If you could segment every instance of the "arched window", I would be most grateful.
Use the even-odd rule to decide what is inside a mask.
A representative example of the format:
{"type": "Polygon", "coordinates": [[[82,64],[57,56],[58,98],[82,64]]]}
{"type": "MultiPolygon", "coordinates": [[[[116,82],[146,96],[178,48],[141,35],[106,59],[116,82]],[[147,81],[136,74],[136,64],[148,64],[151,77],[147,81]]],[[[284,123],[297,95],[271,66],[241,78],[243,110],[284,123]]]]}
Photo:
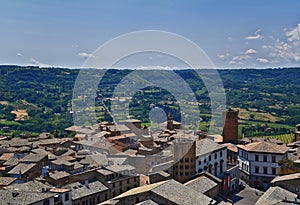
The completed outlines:
{"type": "Polygon", "coordinates": [[[217,170],[218,166],[218,162],[217,161],[214,165],[214,173],[216,176],[218,171],[217,170]]]}
{"type": "Polygon", "coordinates": [[[223,164],[224,160],[220,160],[220,173],[224,172],[223,171],[223,164]]]}
{"type": "Polygon", "coordinates": [[[208,169],[209,173],[212,173],[212,166],[214,166],[210,164],[209,167],[209,171],[208,169]]]}

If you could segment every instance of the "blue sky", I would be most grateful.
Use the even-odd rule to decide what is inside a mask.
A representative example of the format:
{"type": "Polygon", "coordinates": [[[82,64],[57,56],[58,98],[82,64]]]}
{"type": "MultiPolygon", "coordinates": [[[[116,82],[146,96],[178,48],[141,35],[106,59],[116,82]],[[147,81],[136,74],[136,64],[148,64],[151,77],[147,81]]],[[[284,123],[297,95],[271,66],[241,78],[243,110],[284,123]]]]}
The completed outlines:
{"type": "Polygon", "coordinates": [[[181,0],[154,0],[150,1],[132,0],[97,0],[92,1],[60,0],[43,1],[37,0],[1,0],[0,5],[0,64],[36,65],[43,66],[80,67],[93,51],[105,42],[122,34],[134,31],[152,29],[173,32],[183,36],[193,41],[205,51],[217,67],[224,68],[258,68],[279,67],[300,66],[300,1],[288,0],[274,0],[270,1],[254,0],[181,0]]]}

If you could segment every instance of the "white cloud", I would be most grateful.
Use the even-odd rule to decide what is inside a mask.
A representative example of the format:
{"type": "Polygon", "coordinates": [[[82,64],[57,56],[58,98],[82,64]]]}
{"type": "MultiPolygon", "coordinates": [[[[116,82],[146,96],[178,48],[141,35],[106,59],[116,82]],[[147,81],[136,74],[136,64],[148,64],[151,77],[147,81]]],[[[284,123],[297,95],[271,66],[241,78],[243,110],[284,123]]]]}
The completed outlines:
{"type": "Polygon", "coordinates": [[[282,65],[298,65],[300,62],[300,22],[294,28],[288,29],[283,30],[280,39],[276,39],[272,36],[264,37],[260,29],[254,32],[255,33],[244,38],[246,39],[245,43],[248,44],[248,48],[242,51],[236,55],[226,56],[225,54],[221,54],[217,55],[218,59],[226,61],[230,65],[240,65],[245,64],[254,65],[259,64],[282,65]],[[265,39],[260,43],[265,42],[259,47],[255,47],[251,48],[249,45],[254,42],[251,40],[260,40],[265,39]],[[259,57],[255,56],[259,53],[259,57]]]}
{"type": "Polygon", "coordinates": [[[219,59],[224,60],[226,59],[226,56],[222,54],[219,54],[217,55],[219,59]]]}
{"type": "Polygon", "coordinates": [[[19,57],[23,57],[23,54],[21,53],[17,53],[18,58],[19,57]]]}
{"type": "Polygon", "coordinates": [[[249,49],[245,51],[244,54],[248,55],[257,53],[257,51],[253,49],[249,49]]]}
{"type": "Polygon", "coordinates": [[[298,41],[300,40],[300,23],[299,23],[296,28],[290,29],[288,32],[287,30],[285,34],[287,38],[287,39],[289,42],[298,41]]]}
{"type": "Polygon", "coordinates": [[[78,53],[78,56],[81,58],[87,59],[88,58],[94,58],[95,56],[93,54],[84,52],[80,52],[82,53],[78,53]]]}
{"type": "Polygon", "coordinates": [[[267,45],[262,45],[262,48],[265,49],[271,48],[273,46],[267,45]]]}
{"type": "Polygon", "coordinates": [[[296,62],[300,61],[300,54],[298,46],[293,45],[295,44],[290,44],[286,42],[278,40],[277,40],[274,45],[268,46],[263,47],[266,48],[270,50],[269,56],[273,58],[275,59],[273,60],[285,61],[289,62],[293,61],[296,62]]]}
{"type": "MultiPolygon", "coordinates": [[[[139,66],[133,69],[144,70],[175,70],[186,69],[185,67],[181,67],[169,66],[162,66],[159,65],[155,66],[139,66]]],[[[121,69],[128,69],[127,67],[125,68],[118,68],[121,69]]]]}
{"type": "Polygon", "coordinates": [[[230,65],[244,65],[244,63],[242,62],[231,60],[227,63],[230,65]]]}
{"type": "Polygon", "coordinates": [[[232,60],[228,62],[231,66],[232,65],[237,64],[237,62],[232,60]]]}
{"type": "Polygon", "coordinates": [[[234,61],[241,61],[246,60],[252,58],[248,55],[242,55],[238,56],[235,56],[231,59],[234,61]]]}
{"type": "Polygon", "coordinates": [[[30,58],[30,63],[35,65],[39,65],[40,63],[40,62],[33,58],[30,58]]]}
{"type": "Polygon", "coordinates": [[[44,64],[33,58],[30,58],[30,62],[29,60],[30,64],[31,65],[42,67],[52,67],[50,65],[44,64]]]}
{"type": "Polygon", "coordinates": [[[228,59],[230,55],[231,54],[228,53],[224,54],[218,54],[217,56],[219,59],[225,61],[223,60],[228,60],[228,59]]]}
{"type": "Polygon", "coordinates": [[[268,55],[270,58],[270,62],[273,63],[299,63],[300,61],[300,22],[295,28],[287,30],[285,28],[285,36],[281,40],[277,39],[277,40],[272,39],[273,41],[271,44],[267,45],[263,45],[262,48],[266,50],[269,54],[268,55]]]}
{"type": "Polygon", "coordinates": [[[256,61],[260,63],[267,64],[265,63],[269,63],[269,60],[265,58],[257,58],[256,61]]]}
{"type": "Polygon", "coordinates": [[[260,34],[261,32],[261,30],[259,29],[253,34],[255,35],[245,37],[245,39],[250,40],[258,40],[263,38],[264,37],[260,34]]]}
{"type": "MultiPolygon", "coordinates": [[[[228,56],[226,56],[227,58],[225,59],[229,61],[226,62],[230,65],[244,65],[245,61],[252,58],[251,56],[243,54],[244,55],[240,55],[234,56],[231,58],[230,59],[228,54],[228,56]]],[[[222,55],[221,57],[223,57],[222,55]]]]}

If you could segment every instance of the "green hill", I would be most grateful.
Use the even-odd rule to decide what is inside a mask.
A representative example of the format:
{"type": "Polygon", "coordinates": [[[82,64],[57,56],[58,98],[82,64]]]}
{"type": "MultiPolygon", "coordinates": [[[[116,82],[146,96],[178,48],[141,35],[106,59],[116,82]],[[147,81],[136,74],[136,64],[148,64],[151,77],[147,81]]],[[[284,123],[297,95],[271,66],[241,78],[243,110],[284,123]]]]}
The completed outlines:
{"type": "MultiPolygon", "coordinates": [[[[71,102],[74,84],[79,71],[78,69],[47,68],[31,67],[9,66],[0,66],[0,134],[17,134],[27,132],[39,132],[56,130],[61,131],[66,127],[72,125],[71,102]]],[[[281,69],[249,69],[219,70],[226,91],[227,103],[227,107],[240,108],[240,122],[243,127],[244,133],[253,132],[250,128],[257,124],[268,123],[271,127],[275,127],[271,134],[281,134],[281,132],[288,132],[296,124],[300,122],[300,68],[283,68],[281,69]]],[[[171,110],[175,119],[180,121],[180,109],[173,96],[167,91],[157,87],[151,86],[136,93],[130,103],[130,113],[133,117],[141,119],[146,123],[149,122],[149,112],[151,108],[149,105],[153,104],[164,109],[167,114],[171,110]]],[[[111,99],[114,89],[125,76],[131,72],[130,70],[108,70],[99,85],[98,95],[96,101],[96,111],[99,121],[111,119],[106,110],[110,108],[111,99]]],[[[210,99],[207,91],[202,81],[193,70],[181,70],[177,72],[189,85],[195,94],[199,103],[200,115],[204,122],[199,126],[205,130],[209,124],[210,118],[210,99]]],[[[124,99],[117,99],[127,101],[125,94],[124,99]]]]}

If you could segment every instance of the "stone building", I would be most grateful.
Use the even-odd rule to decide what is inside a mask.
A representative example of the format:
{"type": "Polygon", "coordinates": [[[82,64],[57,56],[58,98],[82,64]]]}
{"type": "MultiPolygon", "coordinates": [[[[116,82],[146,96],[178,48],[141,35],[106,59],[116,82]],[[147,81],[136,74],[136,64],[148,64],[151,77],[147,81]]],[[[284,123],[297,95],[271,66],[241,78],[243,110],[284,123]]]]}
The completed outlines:
{"type": "Polygon", "coordinates": [[[280,176],[278,176],[271,181],[272,186],[278,186],[287,190],[294,193],[299,194],[300,192],[300,173],[293,173],[295,174],[291,174],[280,176]]]}
{"type": "MultiPolygon", "coordinates": [[[[45,183],[40,182],[36,180],[32,181],[30,181],[25,183],[19,184],[13,184],[5,188],[7,190],[13,191],[17,190],[17,191],[26,193],[29,195],[32,193],[41,194],[39,195],[48,194],[53,194],[55,195],[54,200],[54,204],[57,205],[72,205],[71,192],[71,190],[69,189],[60,188],[56,188],[52,186],[45,183]]],[[[44,201],[46,205],[47,204],[47,200],[43,201],[36,204],[43,204],[44,201]]],[[[20,202],[22,201],[17,201],[20,202]]]]}
{"type": "Polygon", "coordinates": [[[158,182],[167,180],[171,179],[171,175],[168,173],[164,171],[159,171],[161,172],[150,173],[149,175],[149,179],[151,184],[153,183],[157,183],[158,182]]]}
{"type": "Polygon", "coordinates": [[[71,190],[72,192],[72,204],[75,205],[80,205],[97,204],[102,202],[108,199],[109,193],[109,189],[99,181],[95,181],[91,182],[86,181],[85,183],[75,182],[77,183],[68,184],[68,185],[64,187],[67,188],[71,190]]]}
{"type": "Polygon", "coordinates": [[[191,180],[184,184],[185,185],[195,190],[196,191],[209,197],[215,199],[217,198],[221,190],[222,182],[222,180],[209,173],[205,172],[201,172],[203,173],[198,174],[196,178],[191,180]]]}
{"type": "Polygon", "coordinates": [[[187,181],[193,176],[197,173],[195,171],[196,151],[196,143],[194,140],[186,138],[178,138],[173,141],[173,151],[174,161],[173,172],[172,174],[174,179],[182,183],[186,182],[187,181]]]}
{"type": "Polygon", "coordinates": [[[41,205],[55,205],[55,193],[42,193],[32,192],[13,190],[0,190],[0,200],[1,204],[22,204],[41,205]]]}
{"type": "Polygon", "coordinates": [[[255,204],[256,205],[277,204],[284,205],[286,205],[299,204],[300,200],[297,197],[297,195],[282,188],[277,186],[275,187],[270,187],[258,200],[255,204]]]}
{"type": "Polygon", "coordinates": [[[104,168],[97,170],[98,178],[102,183],[110,189],[110,197],[114,197],[120,194],[133,188],[138,187],[140,183],[140,179],[138,173],[137,175],[135,167],[129,165],[111,165],[104,168]]]}
{"type": "Polygon", "coordinates": [[[200,204],[207,205],[211,205],[216,204],[216,201],[209,197],[197,191],[174,180],[169,180],[160,182],[135,188],[124,193],[108,201],[101,203],[103,205],[121,205],[144,204],[157,204],[174,205],[178,204],[183,205],[196,205],[200,204]]]}

